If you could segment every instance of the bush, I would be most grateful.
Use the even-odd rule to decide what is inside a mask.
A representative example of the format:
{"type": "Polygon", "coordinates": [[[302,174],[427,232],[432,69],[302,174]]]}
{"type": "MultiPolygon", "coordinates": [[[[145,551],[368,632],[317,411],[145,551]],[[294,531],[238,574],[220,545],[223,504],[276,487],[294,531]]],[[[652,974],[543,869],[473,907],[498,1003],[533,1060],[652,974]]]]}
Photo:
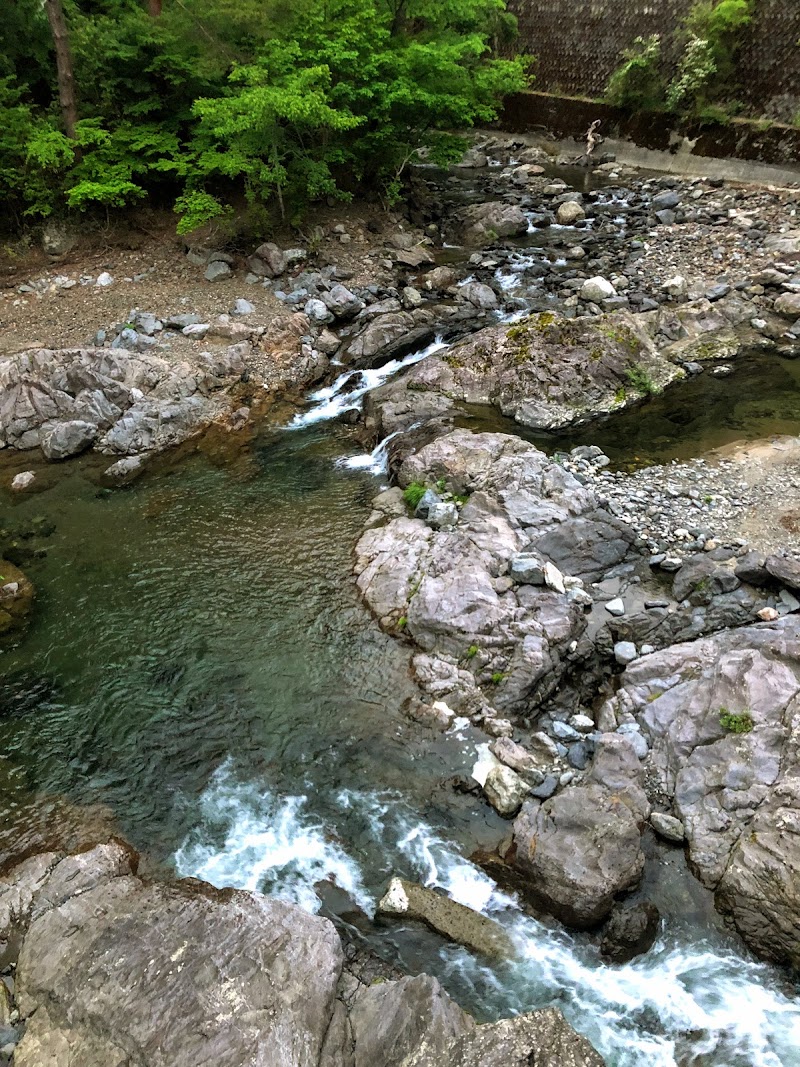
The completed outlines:
{"type": "Polygon", "coordinates": [[[626,371],[626,377],[629,384],[633,389],[645,395],[655,395],[660,392],[659,388],[656,384],[647,370],[639,364],[636,364],[626,371]]]}
{"type": "Polygon", "coordinates": [[[664,105],[665,82],[660,70],[662,48],[660,35],[654,34],[647,38],[637,37],[632,46],[621,53],[622,63],[611,76],[606,87],[605,98],[610,104],[635,111],[654,110],[664,105]]]}

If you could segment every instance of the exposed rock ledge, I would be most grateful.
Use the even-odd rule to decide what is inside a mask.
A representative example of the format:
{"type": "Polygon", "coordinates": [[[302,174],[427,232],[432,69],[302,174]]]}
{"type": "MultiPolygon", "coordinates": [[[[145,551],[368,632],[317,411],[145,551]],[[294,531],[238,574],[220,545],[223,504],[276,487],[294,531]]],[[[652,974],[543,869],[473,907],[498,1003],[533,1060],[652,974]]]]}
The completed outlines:
{"type": "Polygon", "coordinates": [[[782,557],[739,557],[724,545],[685,561],[643,556],[633,529],[610,513],[593,491],[534,447],[513,436],[456,430],[435,440],[404,460],[398,475],[401,486],[416,482],[429,488],[412,518],[398,487],[381,494],[356,549],[357,585],[384,628],[415,643],[414,673],[433,706],[409,709],[415,717],[445,729],[457,712],[491,735],[494,762],[479,785],[500,814],[516,817],[511,858],[538,904],[575,928],[592,928],[609,917],[620,895],[638,886],[646,863],[640,840],[649,820],[681,842],[685,833],[692,870],[734,919],[745,940],[762,956],[800,967],[800,618],[794,614],[770,624],[781,610],[799,610],[797,598],[776,599],[773,585],[800,585],[800,562],[782,557]],[[599,706],[603,681],[628,663],[616,696],[599,706]]]}
{"type": "Polygon", "coordinates": [[[217,1067],[520,1067],[602,1067],[603,1059],[553,1008],[490,1025],[477,1026],[427,975],[365,986],[345,970],[343,950],[333,924],[275,899],[235,890],[218,891],[203,882],[150,883],[136,876],[136,854],[120,842],[111,842],[74,856],[51,852],[28,859],[0,879],[0,968],[16,961],[15,994],[21,1037],[13,1056],[14,1067],[193,1067],[213,1063],[217,1067]]]}
{"type": "Polygon", "coordinates": [[[102,348],[26,351],[0,361],[0,446],[24,450],[40,447],[47,459],[64,459],[90,448],[109,455],[130,456],[163,449],[180,442],[232,408],[229,397],[222,390],[238,379],[245,368],[244,357],[251,347],[244,343],[201,355],[193,362],[171,362],[156,356],[102,348]]]}

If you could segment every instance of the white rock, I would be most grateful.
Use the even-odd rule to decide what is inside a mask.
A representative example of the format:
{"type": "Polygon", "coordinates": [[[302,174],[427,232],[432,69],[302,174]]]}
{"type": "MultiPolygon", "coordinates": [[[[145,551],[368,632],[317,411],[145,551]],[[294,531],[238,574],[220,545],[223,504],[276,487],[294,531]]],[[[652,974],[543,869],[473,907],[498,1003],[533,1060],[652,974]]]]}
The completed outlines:
{"type": "Polygon", "coordinates": [[[101,287],[106,287],[111,285],[114,279],[109,272],[102,272],[96,279],[95,285],[101,287]]]}
{"type": "Polygon", "coordinates": [[[582,221],[586,216],[586,212],[582,205],[574,201],[568,201],[559,205],[556,214],[558,223],[562,225],[573,225],[578,221],[582,221]]]}
{"type": "Polygon", "coordinates": [[[11,483],[12,490],[19,491],[26,489],[35,479],[35,472],[31,471],[26,471],[18,474],[14,477],[11,483]]]}
{"type": "Polygon", "coordinates": [[[585,281],[580,291],[580,296],[582,300],[593,303],[601,303],[603,300],[611,298],[617,295],[616,289],[611,282],[600,276],[598,276],[585,281]]]}
{"type": "Polygon", "coordinates": [[[564,577],[558,568],[550,562],[546,562],[543,567],[545,584],[559,593],[565,593],[564,577]]]}
{"type": "Polygon", "coordinates": [[[667,280],[661,287],[662,291],[673,297],[682,297],[687,295],[689,287],[687,280],[682,275],[677,275],[672,278],[667,280]]]}
{"type": "Polygon", "coordinates": [[[611,615],[617,617],[625,615],[625,608],[623,600],[620,598],[616,598],[606,603],[605,608],[611,615]]]}

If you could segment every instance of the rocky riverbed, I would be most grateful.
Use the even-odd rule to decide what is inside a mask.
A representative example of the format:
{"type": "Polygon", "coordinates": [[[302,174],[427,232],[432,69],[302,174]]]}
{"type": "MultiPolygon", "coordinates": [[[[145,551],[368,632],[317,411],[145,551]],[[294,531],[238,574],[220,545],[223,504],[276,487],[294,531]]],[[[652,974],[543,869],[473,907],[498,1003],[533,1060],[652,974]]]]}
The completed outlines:
{"type": "MultiPolygon", "coordinates": [[[[449,175],[417,167],[405,217],[333,222],[303,247],[268,242],[232,251],[199,245],[181,251],[180,284],[196,271],[189,300],[170,290],[161,307],[149,276],[51,275],[28,279],[7,296],[22,332],[46,307],[151,292],[153,303],[75,329],[74,318],[49,348],[24,344],[1,360],[0,430],[6,476],[20,503],[51,487],[56,464],[84,452],[97,452],[106,485],[129,480],[160,452],[216,429],[252,429],[268,406],[315,383],[318,391],[291,424],[300,428],[340,415],[372,453],[343,462],[391,473],[395,485],[377,495],[355,550],[359,593],[391,640],[408,651],[416,693],[404,705],[408,720],[448,767],[467,730],[478,761],[438,786],[437,806],[467,802],[508,829],[485,835],[479,861],[528,911],[587,934],[606,963],[622,964],[650,950],[664,928],[651,894],[658,866],[683,850],[691,872],[755,953],[786,968],[800,967],[798,736],[800,565],[796,554],[794,441],[627,473],[590,445],[549,454],[513,433],[474,433],[461,424],[479,404],[522,432],[559,433],[638,410],[655,393],[702,374],[728,373],[743,352],[799,353],[797,190],[757,190],[623,173],[610,161],[580,185],[541,146],[486,139],[449,175]]],[[[330,923],[270,897],[138,875],[134,850],[91,836],[86,851],[42,853],[6,871],[0,883],[3,1054],[17,1064],[196,1062],[210,1053],[219,1061],[346,1067],[604,1062],[553,1008],[479,1026],[428,976],[401,977],[351,950],[373,919],[344,910],[347,952],[330,923]],[[167,1039],[161,1014],[166,993],[177,1006],[167,1039]]],[[[417,886],[395,878],[374,913],[385,922],[417,923],[513,969],[494,983],[506,989],[535,936],[417,886]]],[[[29,617],[34,588],[15,564],[1,565],[0,626],[18,629],[29,617]]],[[[35,568],[49,530],[4,530],[12,559],[35,568]]],[[[334,847],[324,846],[320,882],[362,902],[334,847]]],[[[203,845],[179,849],[178,868],[231,884],[203,845]]],[[[493,887],[481,904],[501,911],[509,901],[473,867],[467,878],[493,887]]],[[[731,1030],[726,1022],[710,1054],[724,1057],[731,1030]]],[[[172,667],[156,671],[159,687],[182,675],[172,667]]],[[[473,966],[440,952],[450,973],[473,966]]],[[[686,1057],[699,1050],[683,1026],[686,1057]]],[[[240,814],[223,790],[222,812],[240,814]]],[[[772,1067],[772,1050],[751,1060],[772,1067]]]]}

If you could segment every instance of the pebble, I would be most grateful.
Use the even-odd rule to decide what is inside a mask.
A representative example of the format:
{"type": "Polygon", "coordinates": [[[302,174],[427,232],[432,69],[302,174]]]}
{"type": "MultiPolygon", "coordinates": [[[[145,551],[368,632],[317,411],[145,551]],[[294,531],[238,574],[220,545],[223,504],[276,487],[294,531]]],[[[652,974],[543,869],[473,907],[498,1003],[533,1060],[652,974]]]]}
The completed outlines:
{"type": "Polygon", "coordinates": [[[670,842],[678,844],[682,843],[685,838],[685,831],[684,824],[677,818],[668,814],[657,812],[653,812],[650,817],[650,823],[654,831],[662,838],[670,842]]]}
{"type": "Polygon", "coordinates": [[[111,274],[107,272],[102,272],[96,279],[95,285],[101,287],[107,287],[113,284],[113,278],[111,274]]]}
{"type": "Polygon", "coordinates": [[[623,600],[620,598],[615,598],[605,604],[605,608],[612,616],[619,617],[625,615],[625,608],[623,600]]]}
{"type": "Polygon", "coordinates": [[[27,488],[35,479],[35,471],[25,471],[14,476],[11,483],[12,490],[21,491],[27,488]]]}

